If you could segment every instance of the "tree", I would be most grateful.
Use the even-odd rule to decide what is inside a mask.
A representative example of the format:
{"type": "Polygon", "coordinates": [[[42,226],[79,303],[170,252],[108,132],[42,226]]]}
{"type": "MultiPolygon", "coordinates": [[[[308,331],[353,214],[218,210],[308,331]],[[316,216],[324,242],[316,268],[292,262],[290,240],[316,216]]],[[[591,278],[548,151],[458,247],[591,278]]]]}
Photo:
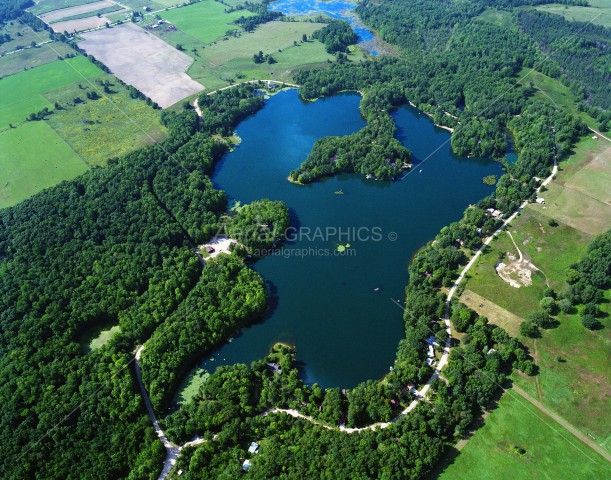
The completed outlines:
{"type": "Polygon", "coordinates": [[[585,314],[581,316],[581,321],[584,327],[585,327],[591,330],[596,330],[602,327],[602,325],[593,315],[589,314],[585,314]]]}
{"type": "Polygon", "coordinates": [[[561,312],[565,313],[569,313],[572,307],[572,303],[570,299],[566,298],[564,298],[558,302],[558,306],[561,312]]]}
{"type": "Polygon", "coordinates": [[[541,311],[543,312],[534,312],[528,315],[528,320],[534,324],[542,328],[550,328],[553,326],[554,322],[547,312],[541,311]]]}
{"type": "Polygon", "coordinates": [[[307,42],[307,34],[304,33],[302,36],[302,42],[305,43],[307,42]]]}
{"type": "Polygon", "coordinates": [[[540,331],[537,325],[529,320],[525,320],[520,326],[520,334],[527,337],[532,338],[538,338],[541,336],[540,331]]]}
{"type": "Polygon", "coordinates": [[[543,297],[540,301],[539,304],[542,309],[546,314],[550,315],[554,314],[557,308],[556,302],[555,302],[554,298],[553,298],[549,296],[545,296],[547,297],[543,297]]]}

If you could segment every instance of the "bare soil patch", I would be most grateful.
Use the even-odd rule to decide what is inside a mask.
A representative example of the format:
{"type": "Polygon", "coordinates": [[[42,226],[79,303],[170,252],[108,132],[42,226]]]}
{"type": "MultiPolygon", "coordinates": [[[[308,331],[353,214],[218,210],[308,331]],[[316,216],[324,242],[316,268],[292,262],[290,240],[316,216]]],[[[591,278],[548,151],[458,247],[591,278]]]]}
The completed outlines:
{"type": "Polygon", "coordinates": [[[89,54],[94,56],[111,69],[112,73],[127,84],[132,85],[149,97],[163,108],[168,107],[204,89],[204,86],[190,78],[185,72],[193,62],[192,58],[136,25],[128,23],[115,27],[86,33],[81,36],[85,39],[78,44],[89,54]]]}
{"type": "Polygon", "coordinates": [[[58,33],[62,33],[65,31],[69,33],[73,33],[94,28],[101,27],[110,22],[107,18],[103,16],[99,17],[95,16],[84,18],[53,23],[50,25],[54,32],[58,33]]]}
{"type": "Polygon", "coordinates": [[[48,24],[62,19],[71,16],[95,11],[102,8],[113,6],[115,3],[108,0],[102,0],[97,2],[66,8],[59,9],[40,15],[39,18],[48,24]]]}

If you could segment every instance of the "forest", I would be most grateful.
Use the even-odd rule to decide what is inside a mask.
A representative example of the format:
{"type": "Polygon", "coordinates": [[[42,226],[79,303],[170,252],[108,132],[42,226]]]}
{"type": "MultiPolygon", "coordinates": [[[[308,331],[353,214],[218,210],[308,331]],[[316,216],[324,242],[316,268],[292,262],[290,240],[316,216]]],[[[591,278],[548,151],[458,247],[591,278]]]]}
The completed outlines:
{"type": "Polygon", "coordinates": [[[348,46],[357,43],[358,37],[346,21],[333,21],[321,29],[314,32],[311,36],[314,38],[325,44],[326,52],[331,53],[346,52],[348,46]]]}
{"type": "MultiPolygon", "coordinates": [[[[485,8],[484,0],[453,2],[434,0],[378,2],[364,0],[356,10],[365,22],[409,55],[300,71],[296,78],[303,97],[311,99],[347,90],[363,91],[361,109],[368,126],[351,136],[326,138],[316,143],[309,158],[290,178],[305,183],[343,170],[390,179],[411,162],[410,153],[396,141],[392,111],[409,100],[441,124],[454,128],[452,146],[461,154],[501,157],[507,134],[514,140],[518,159],[499,180],[495,193],[466,210],[462,219],[444,228],[412,258],[406,290],[404,332],[392,371],[382,382],[369,381],[345,392],[302,383],[292,350],[276,346],[268,357],[249,365],[226,366],[213,373],[193,400],[160,420],[173,440],[184,441],[199,433],[212,441],[184,450],[177,463],[185,478],[234,479],[242,474],[241,463],[252,440],[262,444],[248,476],[255,478],[419,478],[431,470],[449,444],[453,444],[490,403],[512,368],[533,376],[538,369],[520,342],[458,302],[449,306],[455,329],[464,335],[454,345],[444,381],[433,383],[431,399],[385,430],[348,435],[282,415],[256,416],[273,406],[295,408],[328,425],[362,426],[394,417],[414,397],[409,385],[421,386],[433,371],[426,361],[427,340],[432,334],[440,346],[448,339],[440,319],[446,310],[442,287],[450,286],[466,260],[465,249],[475,251],[500,222],[485,211],[494,207],[507,216],[524,200],[532,199],[540,177],[548,174],[555,158],[565,156],[586,127],[581,121],[536,100],[530,87],[517,85],[515,76],[522,68],[545,64],[542,48],[553,36],[554,23],[530,33],[526,18],[524,33],[471,20],[485,8]]],[[[165,411],[184,374],[204,352],[224,343],[242,327],[260,318],[267,307],[263,278],[244,264],[239,252],[201,264],[191,250],[219,230],[227,208],[226,196],[214,187],[207,175],[228,146],[218,137],[230,135],[237,123],[264,105],[254,86],[247,85],[199,97],[202,119],[191,109],[160,114],[170,136],[162,144],[149,146],[39,194],[10,209],[0,210],[0,402],[0,468],[5,478],[157,478],[165,452],[148,418],[131,368],[136,345],[146,344],[141,361],[144,381],[157,413],[165,411]],[[89,351],[80,341],[85,333],[112,324],[121,330],[99,349],[89,351]]],[[[582,323],[593,326],[602,289],[609,284],[609,233],[592,242],[586,258],[571,267],[568,277],[574,305],[583,304],[582,323]]],[[[241,208],[233,219],[235,231],[255,225],[264,230],[264,245],[277,240],[277,233],[289,223],[286,206],[261,201],[241,208]]],[[[590,92],[593,104],[605,98],[597,83],[577,76],[581,56],[568,52],[562,59],[569,73],[590,92]]],[[[28,3],[2,2],[0,22],[8,18],[28,3]]],[[[545,3],[537,0],[501,0],[500,7],[545,3]]]]}

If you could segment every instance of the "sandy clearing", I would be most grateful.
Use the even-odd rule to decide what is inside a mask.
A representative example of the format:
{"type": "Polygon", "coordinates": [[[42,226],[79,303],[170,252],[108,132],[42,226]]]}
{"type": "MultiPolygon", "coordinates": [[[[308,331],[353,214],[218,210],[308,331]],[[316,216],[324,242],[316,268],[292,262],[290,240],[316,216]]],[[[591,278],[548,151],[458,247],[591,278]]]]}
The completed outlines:
{"type": "Polygon", "coordinates": [[[91,17],[54,23],[50,25],[54,32],[61,33],[65,32],[72,33],[103,26],[107,23],[111,23],[106,17],[102,16],[102,17],[93,16],[91,17]]]}
{"type": "Polygon", "coordinates": [[[99,9],[113,6],[115,3],[108,0],[102,0],[97,2],[66,8],[56,10],[40,15],[39,18],[45,22],[50,23],[71,16],[94,11],[99,9]]]}
{"type": "Polygon", "coordinates": [[[99,30],[82,34],[83,40],[78,45],[101,61],[119,78],[127,84],[132,85],[164,108],[168,107],[191,95],[203,90],[204,86],[190,78],[185,72],[193,62],[192,58],[176,49],[154,35],[131,23],[127,23],[112,28],[99,30]]]}

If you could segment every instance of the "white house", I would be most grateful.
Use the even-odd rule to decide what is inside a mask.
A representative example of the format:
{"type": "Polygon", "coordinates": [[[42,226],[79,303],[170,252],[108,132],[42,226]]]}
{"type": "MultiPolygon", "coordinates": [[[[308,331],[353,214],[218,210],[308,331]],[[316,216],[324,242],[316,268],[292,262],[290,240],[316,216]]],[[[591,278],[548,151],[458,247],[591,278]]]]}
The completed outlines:
{"type": "Polygon", "coordinates": [[[249,453],[251,454],[255,454],[258,452],[259,444],[255,443],[257,442],[252,442],[248,450],[249,453]]]}
{"type": "Polygon", "coordinates": [[[242,465],[242,469],[246,471],[250,470],[251,464],[250,460],[246,459],[243,463],[242,465]]]}
{"type": "Polygon", "coordinates": [[[545,204],[545,200],[541,197],[538,197],[537,195],[536,199],[536,203],[543,204],[545,204]]]}

